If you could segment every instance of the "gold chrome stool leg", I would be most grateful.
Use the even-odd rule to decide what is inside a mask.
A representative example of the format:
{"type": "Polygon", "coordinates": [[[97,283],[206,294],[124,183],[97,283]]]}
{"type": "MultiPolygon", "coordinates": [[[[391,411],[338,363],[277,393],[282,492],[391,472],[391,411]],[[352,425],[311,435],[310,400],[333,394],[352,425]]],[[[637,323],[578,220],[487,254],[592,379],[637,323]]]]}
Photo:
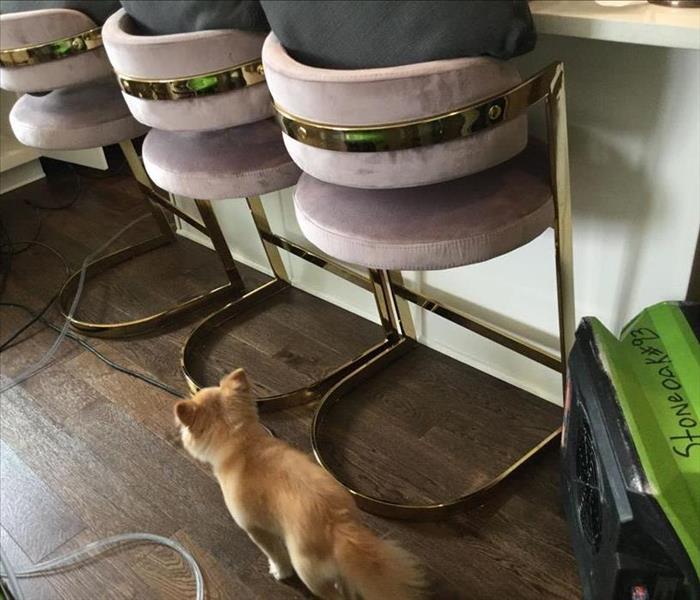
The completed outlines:
{"type": "MultiPolygon", "coordinates": [[[[470,327],[471,317],[458,313],[401,286],[394,284],[392,280],[399,278],[386,271],[379,271],[371,277],[381,283],[377,288],[377,302],[383,315],[387,314],[397,334],[396,342],[361,366],[356,371],[340,382],[324,396],[316,410],[311,429],[311,443],[316,460],[339,481],[354,497],[359,507],[368,512],[384,517],[411,520],[435,520],[481,502],[486,493],[559,438],[562,428],[556,428],[488,482],[456,498],[425,504],[406,504],[392,501],[358,491],[338,477],[325,458],[320,443],[321,431],[331,408],[360,383],[368,379],[415,347],[418,342],[402,333],[403,324],[398,320],[405,317],[398,308],[397,297],[410,301],[469,329],[476,330],[476,327],[470,327]]],[[[561,363],[555,358],[516,339],[510,339],[511,347],[520,353],[561,371],[561,363]]],[[[478,331],[496,342],[501,334],[487,335],[486,329],[478,331]]]]}
{"type": "MultiPolygon", "coordinates": [[[[72,327],[84,334],[107,337],[126,337],[145,333],[184,318],[197,309],[212,305],[220,305],[231,300],[243,290],[243,283],[224,240],[220,228],[209,203],[205,201],[197,201],[204,221],[203,225],[161,197],[155,190],[130,140],[119,143],[160,232],[157,236],[130,246],[100,258],[89,264],[86,273],[87,280],[108,270],[115,266],[158,248],[176,241],[176,236],[163,211],[168,210],[211,238],[229,279],[229,283],[198,295],[174,306],[142,318],[124,322],[100,323],[84,321],[74,317],[70,319],[72,327]]],[[[66,281],[59,294],[59,305],[63,314],[67,318],[70,305],[81,273],[77,272],[66,281]]]]}
{"type": "MultiPolygon", "coordinates": [[[[554,90],[546,100],[546,106],[548,122],[548,141],[555,214],[554,230],[560,342],[561,357],[567,357],[574,343],[576,321],[575,320],[572,237],[570,178],[564,73],[562,72],[554,90]]],[[[566,387],[566,372],[563,376],[564,391],[566,387]]]]}
{"type": "MultiPolygon", "coordinates": [[[[255,225],[274,275],[274,279],[214,312],[197,325],[186,341],[182,351],[181,368],[190,389],[194,392],[215,382],[202,382],[194,373],[193,365],[196,355],[212,334],[222,326],[240,317],[244,319],[246,311],[290,287],[289,278],[279,252],[281,248],[371,292],[380,280],[373,272],[372,281],[336,263],[330,261],[275,234],[271,231],[260,197],[253,197],[247,199],[255,225]]],[[[393,321],[382,319],[387,338],[308,386],[287,393],[258,399],[260,410],[275,410],[299,405],[318,400],[342,380],[352,376],[360,367],[394,346],[398,339],[393,321]]]]}
{"type": "Polygon", "coordinates": [[[344,482],[329,465],[320,446],[320,433],[330,409],[361,382],[371,377],[415,345],[402,321],[407,313],[402,314],[397,303],[397,296],[561,373],[564,391],[566,387],[566,359],[574,341],[575,323],[569,168],[563,69],[558,67],[546,100],[552,194],[555,214],[554,227],[560,357],[555,356],[491,326],[471,316],[458,312],[407,288],[400,282],[400,274],[393,275],[385,271],[371,273],[373,289],[382,321],[389,335],[395,339],[395,343],[363,364],[353,373],[341,381],[323,397],[316,410],[311,429],[311,444],[317,461],[351,493],[361,509],[383,517],[421,521],[438,519],[481,502],[487,493],[542,451],[560,440],[561,427],[555,428],[488,482],[455,498],[421,504],[408,504],[389,500],[361,492],[344,482]]]}
{"type": "Polygon", "coordinates": [[[239,290],[244,289],[244,284],[236,266],[222,231],[214,213],[210,200],[195,199],[195,203],[214,247],[222,262],[228,278],[232,287],[239,290]]]}

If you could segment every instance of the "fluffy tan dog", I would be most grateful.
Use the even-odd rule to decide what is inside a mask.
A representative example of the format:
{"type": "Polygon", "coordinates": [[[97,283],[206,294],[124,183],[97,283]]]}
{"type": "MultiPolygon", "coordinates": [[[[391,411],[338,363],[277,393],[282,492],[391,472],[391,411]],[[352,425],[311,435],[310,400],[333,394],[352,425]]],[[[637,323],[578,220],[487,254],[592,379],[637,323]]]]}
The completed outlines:
{"type": "Polygon", "coordinates": [[[392,542],[382,540],[359,522],[357,509],[350,494],[309,457],[280,440],[271,437],[258,420],[256,405],[245,372],[239,368],[224,378],[218,387],[203,389],[189,400],[176,403],[175,413],[180,426],[183,445],[192,456],[211,465],[221,487],[227,507],[235,521],[268,558],[270,573],[279,580],[292,576],[295,571],[310,590],[318,597],[330,600],[361,598],[365,600],[413,600],[423,597],[424,581],[423,574],[415,558],[392,542]]]}

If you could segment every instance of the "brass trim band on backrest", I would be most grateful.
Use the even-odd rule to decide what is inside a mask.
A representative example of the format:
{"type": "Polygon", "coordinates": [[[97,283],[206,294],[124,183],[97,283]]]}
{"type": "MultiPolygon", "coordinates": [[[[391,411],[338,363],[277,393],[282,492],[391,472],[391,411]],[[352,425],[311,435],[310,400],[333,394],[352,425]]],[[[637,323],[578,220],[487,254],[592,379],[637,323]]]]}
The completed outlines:
{"type": "Polygon", "coordinates": [[[552,64],[527,80],[503,94],[477,102],[460,109],[426,118],[375,126],[346,126],[315,122],[291,114],[275,104],[276,119],[285,134],[304,144],[323,149],[344,152],[371,152],[401,150],[443,143],[468,136],[513,119],[522,114],[532,105],[542,100],[557,87],[563,71],[560,62],[552,64]]]}
{"type": "Polygon", "coordinates": [[[235,90],[265,82],[264,71],[261,58],[220,70],[181,78],[150,80],[118,74],[117,78],[122,90],[127,94],[144,100],[178,100],[211,95],[235,90]]]}
{"type": "Polygon", "coordinates": [[[102,46],[101,26],[67,37],[40,44],[19,48],[0,50],[0,67],[13,68],[33,65],[63,59],[93,50],[102,46]]]}

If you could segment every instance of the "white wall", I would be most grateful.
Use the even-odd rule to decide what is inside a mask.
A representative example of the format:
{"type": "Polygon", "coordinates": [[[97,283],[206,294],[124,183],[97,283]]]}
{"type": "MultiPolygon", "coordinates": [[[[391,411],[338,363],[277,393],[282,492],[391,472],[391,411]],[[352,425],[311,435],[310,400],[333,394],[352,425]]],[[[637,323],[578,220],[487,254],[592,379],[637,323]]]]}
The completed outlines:
{"type": "MultiPolygon", "coordinates": [[[[517,61],[525,76],[560,58],[566,66],[571,159],[577,316],[596,315],[617,334],[624,323],[645,306],[666,299],[681,299],[685,296],[700,220],[700,109],[700,52],[541,35],[537,50],[517,61]]],[[[557,339],[553,245],[551,230],[517,251],[479,265],[439,272],[405,274],[407,281],[420,290],[555,351],[557,339]]],[[[428,345],[551,400],[562,400],[558,375],[432,315],[416,315],[419,339],[428,345]]],[[[293,281],[300,287],[362,315],[377,320],[370,295],[295,258],[288,268],[293,281]]],[[[220,202],[215,205],[234,253],[247,264],[263,266],[264,257],[243,201],[220,202]]],[[[294,218],[290,189],[264,197],[273,229],[290,238],[303,241],[294,218]]],[[[534,115],[533,131],[541,130],[541,119],[534,115]]]]}

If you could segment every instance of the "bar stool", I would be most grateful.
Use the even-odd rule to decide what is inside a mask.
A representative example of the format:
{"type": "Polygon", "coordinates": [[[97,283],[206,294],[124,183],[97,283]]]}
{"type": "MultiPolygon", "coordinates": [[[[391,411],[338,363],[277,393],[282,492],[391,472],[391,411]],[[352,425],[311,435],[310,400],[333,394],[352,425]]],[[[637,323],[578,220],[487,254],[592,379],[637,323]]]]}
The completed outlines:
{"type": "MultiPolygon", "coordinates": [[[[0,15],[1,38],[0,65],[0,85],[4,89],[25,94],[14,105],[10,114],[10,122],[16,138],[26,145],[45,150],[72,150],[92,148],[119,143],[159,231],[157,236],[107,255],[91,263],[87,270],[87,278],[91,278],[119,264],[162,246],[175,242],[175,237],[163,208],[189,219],[157,192],[146,174],[131,140],[146,133],[149,129],[132,116],[123,98],[102,44],[102,28],[80,11],[66,9],[42,9],[0,15]]],[[[220,305],[230,300],[241,289],[240,280],[229,273],[230,283],[143,318],[118,323],[92,323],[71,316],[71,326],[85,334],[108,336],[124,336],[138,334],[177,320],[193,310],[211,304],[220,305]]],[[[66,318],[79,278],[76,272],[64,285],[58,297],[61,309],[66,318]]],[[[197,228],[211,237],[221,236],[218,225],[213,221],[197,228]]]]}
{"type": "MultiPolygon", "coordinates": [[[[272,232],[259,196],[292,186],[298,181],[300,171],[286,151],[272,116],[273,111],[260,56],[265,34],[230,29],[149,36],[139,35],[134,22],[123,9],[108,19],[103,30],[105,45],[130,110],[138,120],[152,127],[144,142],[143,155],[146,170],[156,184],[171,193],[194,198],[206,227],[216,222],[211,201],[245,197],[274,276],[273,279],[209,315],[194,329],[183,348],[182,371],[192,391],[217,383],[204,381],[193,369],[194,357],[209,336],[253,306],[264,302],[291,285],[279,252],[280,248],[366,287],[366,280],[351,271],[313,254],[272,232]]],[[[386,340],[307,387],[283,394],[259,399],[260,406],[269,409],[290,406],[316,399],[361,363],[384,350],[388,344],[386,340]]],[[[224,235],[215,235],[211,240],[225,264],[234,265],[224,235]]]]}
{"type": "Polygon", "coordinates": [[[456,59],[358,71],[311,68],[292,59],[272,33],[262,49],[265,69],[286,148],[304,172],[297,186],[294,201],[298,223],[308,240],[329,255],[341,261],[371,269],[382,320],[389,324],[395,343],[347,377],[326,394],[316,410],[310,439],[318,462],[348,488],[362,509],[382,516],[405,519],[434,519],[484,499],[483,495],[560,436],[561,427],[550,432],[494,478],[459,497],[418,504],[399,502],[358,491],[332,470],[318,439],[330,409],[352,390],[415,345],[407,301],[496,342],[565,375],[565,358],[573,342],[574,314],[569,182],[563,65],[556,62],[523,82],[513,65],[485,57],[456,59]],[[554,227],[561,356],[554,355],[406,287],[401,281],[399,271],[444,269],[482,262],[525,245],[550,227],[554,227]],[[548,144],[528,138],[526,109],[545,100],[548,120],[548,144]]]}

